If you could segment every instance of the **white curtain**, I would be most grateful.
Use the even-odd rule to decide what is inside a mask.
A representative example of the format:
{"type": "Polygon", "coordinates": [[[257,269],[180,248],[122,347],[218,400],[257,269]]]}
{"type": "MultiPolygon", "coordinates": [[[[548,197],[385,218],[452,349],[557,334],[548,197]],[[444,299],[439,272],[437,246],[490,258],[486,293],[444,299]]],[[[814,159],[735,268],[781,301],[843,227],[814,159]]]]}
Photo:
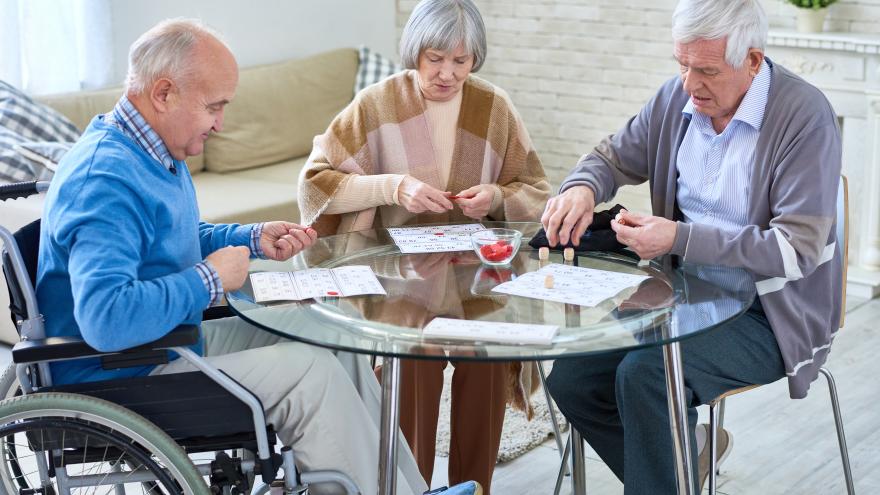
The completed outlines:
{"type": "Polygon", "coordinates": [[[0,0],[0,78],[30,94],[47,94],[98,88],[119,82],[110,80],[114,73],[110,0],[0,0]]]}

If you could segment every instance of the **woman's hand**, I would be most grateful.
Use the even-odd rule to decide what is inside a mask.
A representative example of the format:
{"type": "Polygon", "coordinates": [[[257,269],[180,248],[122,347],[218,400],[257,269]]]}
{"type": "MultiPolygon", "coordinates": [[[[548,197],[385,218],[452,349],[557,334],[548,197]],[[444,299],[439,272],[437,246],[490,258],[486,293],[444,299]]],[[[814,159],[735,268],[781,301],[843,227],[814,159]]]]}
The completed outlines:
{"type": "Polygon", "coordinates": [[[442,213],[453,208],[453,205],[447,197],[448,193],[435,188],[408,175],[401,181],[398,191],[398,201],[406,210],[412,213],[422,213],[428,211],[436,213],[442,213]]]}
{"type": "Polygon", "coordinates": [[[458,193],[456,201],[461,208],[464,215],[471,218],[478,219],[486,216],[489,212],[497,190],[495,186],[488,184],[479,184],[458,193]]]}

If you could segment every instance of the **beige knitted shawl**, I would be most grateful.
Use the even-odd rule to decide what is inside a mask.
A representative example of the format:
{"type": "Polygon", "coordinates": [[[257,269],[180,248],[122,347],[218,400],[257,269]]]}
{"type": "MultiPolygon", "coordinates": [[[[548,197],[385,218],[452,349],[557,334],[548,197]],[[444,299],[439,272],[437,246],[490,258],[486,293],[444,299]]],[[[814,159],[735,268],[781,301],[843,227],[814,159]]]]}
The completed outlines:
{"type": "MultiPolygon", "coordinates": [[[[442,188],[442,181],[435,160],[425,102],[420,91],[416,71],[405,71],[360,92],[351,104],[334,119],[325,133],[315,138],[312,152],[299,180],[299,204],[302,222],[314,226],[321,235],[382,227],[381,208],[402,208],[391,205],[370,209],[339,215],[322,214],[348,174],[407,174],[437,188],[442,188]]],[[[502,188],[502,212],[495,220],[537,220],[540,216],[550,193],[550,187],[541,164],[522,121],[504,93],[493,85],[471,75],[464,84],[451,169],[446,191],[457,192],[481,183],[497,184],[502,188]]],[[[413,215],[406,224],[469,221],[456,208],[445,214],[413,215]]]]}

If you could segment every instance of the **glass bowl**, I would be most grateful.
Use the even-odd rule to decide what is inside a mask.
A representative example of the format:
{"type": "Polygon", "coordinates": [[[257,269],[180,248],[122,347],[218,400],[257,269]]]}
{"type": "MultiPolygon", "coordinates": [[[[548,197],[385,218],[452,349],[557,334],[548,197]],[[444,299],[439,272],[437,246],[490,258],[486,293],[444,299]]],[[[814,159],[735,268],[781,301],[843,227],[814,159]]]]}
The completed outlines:
{"type": "Polygon", "coordinates": [[[473,232],[470,237],[474,251],[483,263],[488,265],[495,266],[507,265],[514,258],[520,247],[522,236],[521,232],[512,229],[496,228],[473,232]]]}

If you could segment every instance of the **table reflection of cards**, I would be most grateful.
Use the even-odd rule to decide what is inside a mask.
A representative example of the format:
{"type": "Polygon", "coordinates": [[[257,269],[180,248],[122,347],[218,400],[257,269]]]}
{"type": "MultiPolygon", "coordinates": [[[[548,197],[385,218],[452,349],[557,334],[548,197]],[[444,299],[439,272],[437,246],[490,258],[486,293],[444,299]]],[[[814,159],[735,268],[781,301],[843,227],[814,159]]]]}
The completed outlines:
{"type": "Polygon", "coordinates": [[[535,272],[526,273],[509,282],[496,286],[492,291],[512,295],[591,307],[599,304],[603,301],[616,295],[626,288],[637,285],[650,277],[645,276],[557,264],[550,264],[535,272]],[[547,275],[552,276],[552,287],[546,287],[547,275]]]}
{"type": "Polygon", "coordinates": [[[300,300],[318,297],[343,297],[368,294],[387,294],[370,267],[357,265],[340,267],[331,269],[321,268],[310,269],[293,272],[267,272],[251,273],[250,278],[256,302],[283,300],[300,300]]]}
{"type": "Polygon", "coordinates": [[[462,340],[496,342],[518,344],[538,344],[549,345],[558,331],[558,326],[548,325],[523,324],[503,322],[477,321],[443,318],[438,318],[433,319],[423,330],[424,336],[462,340]]]}
{"type": "Polygon", "coordinates": [[[402,253],[428,253],[435,252],[468,251],[472,249],[470,234],[485,229],[481,224],[461,224],[457,225],[418,227],[387,228],[388,232],[402,253]]]}

